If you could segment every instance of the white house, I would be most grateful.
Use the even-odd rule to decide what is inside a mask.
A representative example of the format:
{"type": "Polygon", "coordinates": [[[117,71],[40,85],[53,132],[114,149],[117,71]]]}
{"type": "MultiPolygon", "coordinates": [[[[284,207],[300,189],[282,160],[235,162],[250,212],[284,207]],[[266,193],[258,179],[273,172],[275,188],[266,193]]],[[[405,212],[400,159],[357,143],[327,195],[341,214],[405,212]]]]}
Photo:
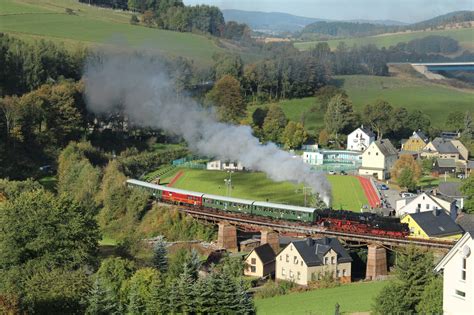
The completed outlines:
{"type": "Polygon", "coordinates": [[[207,170],[223,170],[227,171],[228,170],[237,171],[241,171],[245,169],[242,164],[241,162],[233,162],[217,160],[213,160],[209,162],[208,162],[206,166],[207,170]]]}
{"type": "Polygon", "coordinates": [[[348,253],[336,238],[331,238],[326,237],[319,239],[315,239],[309,238],[302,240],[292,242],[277,255],[275,275],[276,279],[291,281],[301,285],[308,285],[309,282],[321,280],[324,275],[328,274],[341,282],[351,282],[351,267],[352,259],[348,253]]]}
{"type": "Polygon", "coordinates": [[[347,138],[347,150],[356,151],[364,151],[369,147],[371,143],[375,141],[375,134],[370,130],[362,125],[358,128],[349,134],[347,138]]]}
{"type": "Polygon", "coordinates": [[[447,214],[455,221],[457,214],[457,210],[456,201],[450,198],[436,194],[431,194],[424,192],[417,196],[408,198],[404,198],[396,201],[396,213],[398,216],[402,216],[406,214],[412,214],[420,212],[431,211],[438,209],[438,210],[442,210],[447,214]]]}
{"type": "Polygon", "coordinates": [[[381,180],[386,179],[390,177],[390,171],[396,161],[398,157],[398,152],[392,144],[389,139],[383,139],[372,142],[367,149],[363,152],[362,157],[362,165],[359,169],[359,175],[365,175],[374,176],[381,180]]]}
{"type": "Polygon", "coordinates": [[[461,315],[474,314],[474,258],[471,252],[474,248],[474,241],[472,232],[466,232],[463,236],[443,258],[435,268],[435,272],[443,272],[443,314],[448,315],[461,315]]]}

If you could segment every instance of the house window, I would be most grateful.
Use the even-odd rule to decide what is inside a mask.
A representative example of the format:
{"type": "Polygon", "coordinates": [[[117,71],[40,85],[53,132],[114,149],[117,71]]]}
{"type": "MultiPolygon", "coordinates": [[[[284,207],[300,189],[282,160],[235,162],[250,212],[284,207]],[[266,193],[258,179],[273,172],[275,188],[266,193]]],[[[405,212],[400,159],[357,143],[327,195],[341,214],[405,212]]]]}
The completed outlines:
{"type": "Polygon", "coordinates": [[[338,279],[340,276],[340,270],[337,270],[337,274],[336,272],[338,279]]]}
{"type": "Polygon", "coordinates": [[[333,255],[331,258],[331,264],[335,264],[335,258],[333,255]]]}
{"type": "Polygon", "coordinates": [[[463,258],[462,261],[462,265],[461,278],[462,280],[466,280],[466,267],[467,263],[466,262],[466,258],[463,258]]]}
{"type": "Polygon", "coordinates": [[[344,268],[342,271],[342,275],[343,277],[346,276],[346,271],[344,268]]]}
{"type": "Polygon", "coordinates": [[[255,265],[256,263],[256,258],[251,258],[251,264],[255,265]]]}
{"type": "Polygon", "coordinates": [[[301,261],[301,266],[303,266],[303,261],[301,261]]]}
{"type": "Polygon", "coordinates": [[[455,290],[455,294],[460,297],[465,298],[465,294],[466,296],[465,292],[459,290],[455,290]]]}
{"type": "Polygon", "coordinates": [[[300,272],[297,272],[297,278],[299,281],[301,277],[300,276],[300,272]]]}
{"type": "Polygon", "coordinates": [[[378,156],[378,152],[376,152],[376,156],[378,156]]]}
{"type": "Polygon", "coordinates": [[[282,255],[280,255],[280,261],[282,261],[282,255]]]}
{"type": "Polygon", "coordinates": [[[292,270],[289,271],[290,278],[294,278],[294,274],[292,270]]]}
{"type": "Polygon", "coordinates": [[[251,266],[251,268],[250,268],[252,273],[255,273],[256,271],[256,266],[251,266]]]}
{"type": "Polygon", "coordinates": [[[286,262],[289,262],[289,255],[287,253],[286,258],[286,262]]]}
{"type": "Polygon", "coordinates": [[[297,256],[294,256],[294,264],[298,264],[298,261],[297,256]]]}
{"type": "Polygon", "coordinates": [[[282,268],[282,276],[285,276],[286,275],[285,268],[282,268]]]}
{"type": "Polygon", "coordinates": [[[325,257],[324,260],[324,264],[327,265],[328,263],[328,257],[325,257]]]}

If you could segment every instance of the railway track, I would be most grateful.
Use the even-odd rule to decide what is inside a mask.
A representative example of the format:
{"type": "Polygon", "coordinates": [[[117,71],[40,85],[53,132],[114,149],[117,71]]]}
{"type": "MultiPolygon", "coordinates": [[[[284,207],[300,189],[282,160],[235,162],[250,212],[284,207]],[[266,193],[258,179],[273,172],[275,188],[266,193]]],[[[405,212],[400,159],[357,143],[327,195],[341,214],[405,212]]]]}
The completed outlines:
{"type": "Polygon", "coordinates": [[[413,245],[428,248],[433,248],[447,250],[451,249],[455,242],[407,238],[394,238],[390,237],[369,235],[330,230],[315,226],[307,226],[274,221],[251,218],[240,217],[233,215],[229,215],[221,213],[208,211],[203,209],[198,210],[192,207],[178,206],[178,209],[196,218],[214,222],[226,221],[231,224],[245,227],[249,227],[257,231],[262,228],[270,228],[279,232],[296,233],[310,236],[311,235],[335,236],[345,240],[373,243],[378,243],[391,246],[406,246],[413,245]]]}

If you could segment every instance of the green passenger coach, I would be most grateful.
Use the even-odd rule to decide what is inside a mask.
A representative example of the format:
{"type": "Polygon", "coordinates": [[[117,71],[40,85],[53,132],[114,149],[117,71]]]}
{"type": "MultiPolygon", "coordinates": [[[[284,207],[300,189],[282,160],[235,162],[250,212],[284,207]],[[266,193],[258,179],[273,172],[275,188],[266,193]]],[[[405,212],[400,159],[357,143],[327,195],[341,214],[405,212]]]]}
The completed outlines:
{"type": "Polygon", "coordinates": [[[265,202],[261,202],[255,201],[253,204],[253,210],[252,214],[257,215],[269,217],[276,219],[282,219],[296,221],[309,222],[313,222],[315,214],[316,209],[312,208],[287,205],[265,202]]]}
{"type": "Polygon", "coordinates": [[[252,207],[253,201],[249,200],[214,195],[206,194],[203,196],[202,203],[204,207],[215,208],[221,210],[232,212],[250,214],[252,213],[252,207]]]}

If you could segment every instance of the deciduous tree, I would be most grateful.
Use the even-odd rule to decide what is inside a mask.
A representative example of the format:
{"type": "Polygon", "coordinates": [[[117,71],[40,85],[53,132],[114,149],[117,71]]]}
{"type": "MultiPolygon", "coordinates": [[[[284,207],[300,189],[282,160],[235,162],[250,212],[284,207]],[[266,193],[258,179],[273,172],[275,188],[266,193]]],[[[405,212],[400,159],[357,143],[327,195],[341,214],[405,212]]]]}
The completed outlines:
{"type": "Polygon", "coordinates": [[[367,104],[363,111],[363,116],[365,121],[377,134],[377,139],[382,139],[383,135],[390,130],[389,122],[392,116],[393,108],[389,103],[385,101],[380,100],[373,104],[367,104]]]}
{"type": "Polygon", "coordinates": [[[243,99],[242,93],[239,81],[229,75],[225,75],[220,79],[206,96],[207,100],[217,108],[217,112],[220,120],[227,122],[238,123],[245,115],[246,105],[243,99]]]}
{"type": "Polygon", "coordinates": [[[301,147],[301,146],[307,138],[307,134],[306,131],[301,123],[296,123],[292,121],[290,121],[285,128],[284,132],[283,133],[283,140],[286,148],[291,149],[295,149],[301,147]]]}
{"type": "Polygon", "coordinates": [[[263,126],[263,130],[266,140],[278,143],[281,141],[281,138],[287,123],[287,119],[283,111],[279,106],[274,104],[270,106],[267,114],[264,121],[263,126]]]}
{"type": "Polygon", "coordinates": [[[340,94],[338,94],[331,99],[328,105],[328,108],[325,115],[325,122],[326,130],[331,134],[345,133],[354,127],[356,121],[356,117],[353,110],[352,102],[346,97],[340,94]]]}

